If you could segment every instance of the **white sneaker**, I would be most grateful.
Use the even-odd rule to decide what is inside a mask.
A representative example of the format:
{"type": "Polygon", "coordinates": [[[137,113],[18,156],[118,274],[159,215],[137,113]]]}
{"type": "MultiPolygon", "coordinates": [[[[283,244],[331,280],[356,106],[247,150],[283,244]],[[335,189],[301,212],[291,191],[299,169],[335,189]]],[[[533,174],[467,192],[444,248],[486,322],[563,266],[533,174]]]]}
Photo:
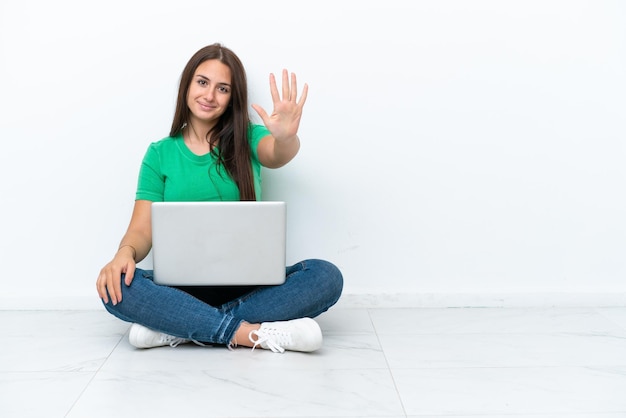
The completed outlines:
{"type": "Polygon", "coordinates": [[[249,335],[250,341],[254,343],[253,350],[258,346],[265,349],[269,349],[276,353],[282,353],[286,350],[306,352],[311,352],[320,348],[322,344],[322,333],[318,324],[312,318],[303,318],[288,321],[270,322],[262,323],[260,329],[251,331],[249,335]],[[253,336],[257,337],[254,340],[253,336]]]}
{"type": "Polygon", "coordinates": [[[135,323],[130,327],[129,340],[130,344],[138,348],[150,348],[164,346],[168,345],[174,347],[180,344],[186,343],[191,341],[182,338],[176,337],[155,331],[136,323],[135,323]]]}

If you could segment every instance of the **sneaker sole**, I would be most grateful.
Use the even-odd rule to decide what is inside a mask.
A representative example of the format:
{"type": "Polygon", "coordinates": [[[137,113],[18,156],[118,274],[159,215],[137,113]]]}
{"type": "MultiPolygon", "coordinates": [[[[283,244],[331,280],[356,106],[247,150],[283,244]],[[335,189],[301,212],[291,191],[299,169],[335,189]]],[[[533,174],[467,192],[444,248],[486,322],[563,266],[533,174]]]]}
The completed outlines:
{"type": "Polygon", "coordinates": [[[138,324],[133,324],[130,329],[129,336],[129,343],[137,348],[149,348],[156,347],[152,345],[140,344],[140,341],[145,340],[145,337],[143,337],[146,331],[143,327],[136,325],[138,324]]]}

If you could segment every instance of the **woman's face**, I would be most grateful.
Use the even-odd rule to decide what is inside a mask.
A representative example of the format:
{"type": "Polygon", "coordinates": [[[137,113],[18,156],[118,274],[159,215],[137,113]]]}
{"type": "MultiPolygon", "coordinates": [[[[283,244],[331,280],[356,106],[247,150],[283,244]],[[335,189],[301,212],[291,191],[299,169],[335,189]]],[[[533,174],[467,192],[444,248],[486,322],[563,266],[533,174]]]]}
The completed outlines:
{"type": "Polygon", "coordinates": [[[204,62],[197,67],[188,90],[187,103],[193,118],[204,123],[214,125],[221,116],[226,110],[231,98],[231,73],[229,67],[218,60],[212,59],[204,62]]]}

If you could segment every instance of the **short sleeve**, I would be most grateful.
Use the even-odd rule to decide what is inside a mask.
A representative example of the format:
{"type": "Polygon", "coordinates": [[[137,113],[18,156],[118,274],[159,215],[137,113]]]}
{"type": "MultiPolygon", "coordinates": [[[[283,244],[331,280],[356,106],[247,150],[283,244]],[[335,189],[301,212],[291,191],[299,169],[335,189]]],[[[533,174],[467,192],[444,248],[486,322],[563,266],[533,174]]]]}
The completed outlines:
{"type": "Polygon", "coordinates": [[[140,168],[136,196],[136,200],[163,201],[164,199],[164,193],[165,179],[161,170],[160,157],[157,148],[153,142],[148,148],[144,157],[140,168]]]}
{"type": "Polygon", "coordinates": [[[251,149],[253,154],[253,158],[258,161],[258,146],[261,139],[272,134],[270,132],[264,125],[250,124],[249,135],[249,140],[251,149]]]}

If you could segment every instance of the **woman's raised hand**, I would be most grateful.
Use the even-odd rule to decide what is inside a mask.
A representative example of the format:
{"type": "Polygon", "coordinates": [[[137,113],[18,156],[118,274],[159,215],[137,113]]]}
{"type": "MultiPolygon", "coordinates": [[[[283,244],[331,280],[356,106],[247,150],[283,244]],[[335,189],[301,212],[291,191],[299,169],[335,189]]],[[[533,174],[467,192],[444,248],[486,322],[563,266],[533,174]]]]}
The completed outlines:
{"type": "Polygon", "coordinates": [[[270,74],[270,88],[274,109],[270,115],[260,106],[253,103],[252,107],[258,113],[266,127],[277,141],[287,140],[293,137],[297,134],[300,122],[303,107],[305,103],[308,91],[308,85],[305,84],[299,100],[297,100],[297,83],[296,76],[293,72],[290,77],[288,72],[285,68],[282,72],[282,98],[278,89],[274,74],[270,74]]]}

